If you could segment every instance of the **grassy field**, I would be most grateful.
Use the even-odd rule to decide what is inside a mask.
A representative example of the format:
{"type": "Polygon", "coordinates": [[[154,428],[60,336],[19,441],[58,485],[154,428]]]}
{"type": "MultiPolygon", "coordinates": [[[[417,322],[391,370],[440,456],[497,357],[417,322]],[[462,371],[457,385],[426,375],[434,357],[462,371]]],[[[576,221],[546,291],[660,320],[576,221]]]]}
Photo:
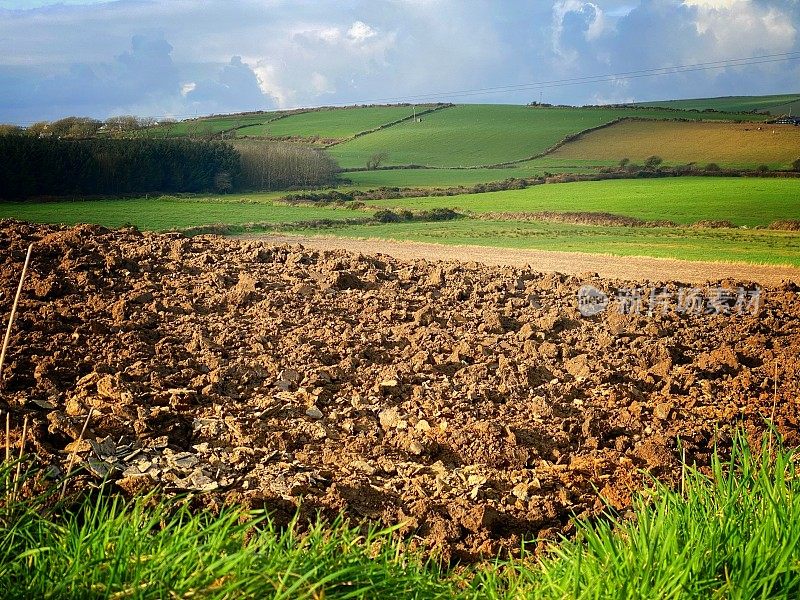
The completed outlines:
{"type": "Polygon", "coordinates": [[[0,567],[0,585],[5,599],[50,598],[202,598],[213,599],[254,597],[284,599],[359,598],[471,599],[658,598],[694,599],[717,598],[794,598],[800,596],[800,564],[797,560],[797,545],[800,541],[800,485],[794,452],[765,443],[762,450],[751,450],[744,441],[736,441],[728,461],[714,456],[709,475],[687,464],[679,492],[657,483],[634,499],[631,519],[608,516],[593,522],[577,521],[574,539],[555,541],[541,557],[526,556],[510,561],[496,561],[450,569],[428,561],[387,530],[359,529],[339,523],[317,523],[304,532],[294,525],[279,532],[262,513],[229,508],[218,515],[191,512],[187,507],[140,497],[128,502],[100,494],[81,503],[55,502],[47,493],[24,500],[12,497],[13,465],[7,464],[0,475],[0,567]]]}
{"type": "MultiPolygon", "coordinates": [[[[599,226],[544,222],[525,222],[467,219],[453,221],[409,223],[350,225],[322,232],[344,237],[402,240],[432,243],[552,251],[564,251],[623,256],[641,256],[701,261],[713,261],[800,266],[800,234],[765,230],[666,228],[599,226]]],[[[284,227],[283,230],[307,234],[317,231],[301,228],[284,227]]]]}
{"type": "MultiPolygon", "coordinates": [[[[331,153],[345,168],[362,167],[373,153],[379,151],[388,151],[387,165],[415,164],[442,167],[482,166],[523,159],[544,151],[571,134],[627,116],[657,119],[674,119],[674,111],[633,109],[591,108],[535,108],[507,105],[459,105],[423,117],[421,123],[407,122],[339,145],[331,149],[331,153]]],[[[734,115],[712,114],[711,119],[733,119],[734,115]]],[[[697,113],[686,113],[687,118],[703,118],[697,113]]]]}
{"type": "Polygon", "coordinates": [[[749,168],[765,164],[773,168],[787,168],[800,157],[800,128],[789,125],[758,125],[752,124],[625,121],[604,129],[592,132],[558,149],[546,158],[568,161],[583,160],[605,162],[617,162],[624,157],[640,163],[650,156],[658,155],[669,164],[682,164],[693,162],[703,165],[713,162],[723,166],[749,168]]]}
{"type": "Polygon", "coordinates": [[[200,118],[157,126],[140,131],[139,135],[156,138],[186,137],[215,135],[228,130],[246,125],[261,124],[280,115],[280,111],[257,114],[240,114],[225,116],[200,118]]]}
{"type": "Polygon", "coordinates": [[[453,196],[429,197],[374,201],[369,203],[378,208],[427,209],[445,207],[473,213],[502,212],[574,211],[605,212],[648,220],[671,220],[680,224],[691,224],[701,220],[728,220],[739,226],[763,226],[779,219],[800,219],[800,179],[783,179],[683,177],[657,179],[611,180],[534,186],[526,189],[453,196]]]}
{"type": "Polygon", "coordinates": [[[351,182],[355,186],[364,189],[371,187],[446,187],[464,185],[466,186],[484,182],[498,181],[510,178],[526,178],[540,176],[544,173],[543,169],[530,166],[522,166],[500,169],[396,169],[350,172],[342,174],[341,180],[351,182]]]}
{"type": "Polygon", "coordinates": [[[273,204],[272,200],[284,194],[251,194],[243,197],[245,202],[237,201],[238,196],[179,199],[123,199],[68,201],[44,203],[21,202],[15,203],[0,203],[0,218],[14,218],[33,222],[74,224],[81,223],[94,223],[109,227],[116,227],[132,224],[144,230],[161,231],[216,224],[237,225],[252,223],[279,224],[326,219],[336,220],[369,217],[371,212],[321,207],[293,206],[273,204]]]}
{"type": "MultiPolygon", "coordinates": [[[[254,125],[237,131],[238,136],[262,137],[269,136],[273,137],[286,136],[333,138],[341,139],[413,115],[413,106],[379,106],[381,107],[345,108],[329,109],[295,114],[265,125],[254,125]]],[[[428,106],[417,106],[417,111],[425,110],[428,106]]]]}
{"type": "Polygon", "coordinates": [[[737,226],[762,227],[777,219],[800,219],[800,180],[732,178],[671,178],[663,179],[622,180],[542,185],[520,190],[487,193],[371,201],[367,210],[300,205],[296,207],[275,202],[284,194],[279,193],[178,198],[120,199],[41,203],[0,203],[0,218],[8,217],[32,221],[72,224],[86,221],[112,227],[135,223],[140,229],[160,231],[223,224],[235,228],[248,224],[257,224],[265,230],[316,232],[307,223],[320,220],[368,219],[377,209],[414,209],[454,208],[477,217],[444,222],[412,222],[381,224],[352,224],[323,229],[326,234],[544,250],[560,250],[656,257],[800,265],[800,237],[797,233],[746,229],[694,229],[687,226],[700,220],[728,220],[737,226]],[[605,212],[648,220],[672,220],[682,227],[666,228],[579,225],[515,219],[514,213],[539,212],[605,212]],[[503,219],[485,213],[504,213],[503,219]]]}
{"type": "Polygon", "coordinates": [[[785,94],[783,95],[753,96],[736,96],[709,98],[676,100],[636,103],[636,106],[655,107],[665,107],[686,110],[701,110],[709,109],[728,112],[759,111],[779,115],[788,113],[792,109],[792,114],[796,114],[800,108],[800,94],[785,94]]]}

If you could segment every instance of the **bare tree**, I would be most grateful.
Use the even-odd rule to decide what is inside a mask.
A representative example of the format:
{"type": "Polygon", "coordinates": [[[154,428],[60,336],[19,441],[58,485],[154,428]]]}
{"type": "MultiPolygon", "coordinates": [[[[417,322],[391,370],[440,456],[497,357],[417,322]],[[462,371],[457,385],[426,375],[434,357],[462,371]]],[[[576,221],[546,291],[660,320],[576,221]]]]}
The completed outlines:
{"type": "Polygon", "coordinates": [[[368,170],[374,170],[378,168],[383,162],[387,160],[389,155],[386,150],[374,152],[367,161],[366,166],[368,170]]]}

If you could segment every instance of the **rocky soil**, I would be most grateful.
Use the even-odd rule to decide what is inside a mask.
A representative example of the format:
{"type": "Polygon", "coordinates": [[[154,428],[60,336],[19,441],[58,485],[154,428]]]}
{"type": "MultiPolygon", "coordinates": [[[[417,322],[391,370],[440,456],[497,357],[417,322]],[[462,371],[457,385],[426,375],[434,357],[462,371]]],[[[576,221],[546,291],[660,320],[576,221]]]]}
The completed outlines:
{"type": "MultiPolygon", "coordinates": [[[[288,520],[302,501],[302,510],[398,524],[415,543],[455,559],[472,559],[518,549],[522,538],[550,538],[571,531],[571,517],[597,514],[606,503],[623,512],[650,474],[673,483],[679,475],[679,437],[687,460],[706,464],[715,441],[724,449],[737,426],[757,440],[770,415],[788,443],[799,445],[800,295],[794,283],[764,290],[757,315],[686,314],[673,310],[624,316],[614,307],[587,319],[577,311],[576,292],[586,283],[608,292],[632,285],[587,276],[543,275],[528,269],[456,263],[402,262],[388,258],[208,236],[158,235],[88,226],[67,229],[0,221],[0,308],[5,324],[29,242],[35,249],[3,374],[0,407],[12,410],[12,444],[18,444],[24,414],[30,417],[28,448],[57,476],[75,453],[86,483],[107,477],[130,494],[158,486],[168,493],[194,493],[208,507],[226,502],[270,509],[278,521],[288,520]],[[91,411],[86,435],[79,434],[91,411]]],[[[654,284],[677,292],[678,284],[654,284]]]]}

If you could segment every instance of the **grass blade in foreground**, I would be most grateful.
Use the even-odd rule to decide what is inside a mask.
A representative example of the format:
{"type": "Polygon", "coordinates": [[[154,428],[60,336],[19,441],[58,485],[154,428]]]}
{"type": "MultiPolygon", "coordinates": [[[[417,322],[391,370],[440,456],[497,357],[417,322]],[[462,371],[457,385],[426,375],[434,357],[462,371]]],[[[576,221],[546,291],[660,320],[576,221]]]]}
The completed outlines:
{"type": "Polygon", "coordinates": [[[107,497],[87,501],[70,511],[61,506],[45,510],[41,498],[9,503],[7,489],[0,510],[0,588],[5,598],[152,598],[175,597],[220,598],[250,597],[291,598],[794,598],[800,596],[800,486],[793,452],[781,449],[771,454],[767,443],[755,455],[742,437],[735,439],[728,462],[715,457],[709,477],[687,466],[683,495],[657,483],[634,503],[634,521],[613,519],[578,524],[578,538],[558,544],[540,563],[532,559],[493,563],[445,572],[393,538],[392,530],[362,533],[340,522],[314,525],[302,534],[297,526],[279,532],[261,517],[244,519],[236,510],[217,516],[157,505],[146,498],[129,502],[107,497]]]}

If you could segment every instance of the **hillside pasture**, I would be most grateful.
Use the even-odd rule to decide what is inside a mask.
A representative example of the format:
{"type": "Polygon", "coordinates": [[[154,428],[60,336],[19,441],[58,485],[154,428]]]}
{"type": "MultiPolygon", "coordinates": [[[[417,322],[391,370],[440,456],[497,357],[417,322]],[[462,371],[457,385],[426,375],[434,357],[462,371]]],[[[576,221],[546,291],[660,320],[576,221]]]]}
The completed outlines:
{"type": "Polygon", "coordinates": [[[371,211],[358,211],[342,208],[285,205],[272,202],[283,194],[253,194],[245,196],[203,197],[182,199],[176,197],[66,201],[41,203],[25,202],[0,202],[0,218],[13,218],[38,223],[60,223],[70,225],[81,223],[92,223],[110,227],[134,225],[144,230],[162,231],[220,224],[238,226],[252,223],[275,225],[323,220],[336,220],[366,218],[372,215],[371,211]]]}
{"type": "Polygon", "coordinates": [[[752,96],[737,96],[676,100],[636,103],[636,106],[651,107],[663,107],[684,110],[695,110],[702,111],[707,109],[728,112],[742,112],[757,111],[769,114],[781,115],[790,112],[795,115],[800,108],[800,94],[784,94],[782,95],[752,96]]]}
{"type": "MultiPolygon", "coordinates": [[[[237,135],[241,137],[288,137],[342,139],[413,115],[414,108],[410,106],[379,106],[375,107],[348,107],[318,110],[299,113],[262,125],[258,124],[238,130],[237,135]]],[[[430,107],[421,105],[416,108],[417,112],[423,111],[430,107]]]]}
{"type": "Polygon", "coordinates": [[[279,111],[259,113],[248,113],[192,119],[160,125],[142,130],[138,134],[147,137],[161,138],[182,137],[202,137],[216,135],[239,127],[264,123],[283,114],[279,111]]]}
{"type": "Polygon", "coordinates": [[[800,179],[682,177],[672,178],[597,181],[541,185],[524,189],[474,194],[373,201],[368,204],[377,208],[417,209],[451,208],[464,212],[477,214],[486,213],[581,212],[602,212],[648,220],[668,220],[687,225],[703,220],[726,220],[738,226],[765,226],[778,219],[800,219],[800,179]]]}
{"type": "MultiPolygon", "coordinates": [[[[438,167],[461,167],[484,166],[523,160],[544,152],[570,135],[626,117],[636,117],[650,119],[676,119],[675,111],[654,109],[616,108],[537,108],[509,105],[458,105],[423,117],[421,122],[407,122],[337,145],[330,150],[343,168],[364,167],[370,156],[377,152],[388,152],[387,165],[420,165],[438,167]]],[[[687,113],[677,115],[683,118],[695,119],[710,118],[714,120],[756,119],[751,115],[735,115],[687,113]]],[[[290,123],[296,117],[290,117],[275,123],[290,123]]]]}
{"type": "Polygon", "coordinates": [[[800,127],[788,125],[766,125],[750,123],[742,124],[736,123],[644,121],[623,121],[606,128],[588,133],[556,150],[546,158],[570,161],[583,160],[606,162],[617,162],[625,157],[640,164],[652,155],[657,155],[669,164],[697,163],[703,165],[713,162],[724,166],[746,168],[754,168],[765,163],[773,168],[788,168],[792,162],[800,157],[800,127]]]}

